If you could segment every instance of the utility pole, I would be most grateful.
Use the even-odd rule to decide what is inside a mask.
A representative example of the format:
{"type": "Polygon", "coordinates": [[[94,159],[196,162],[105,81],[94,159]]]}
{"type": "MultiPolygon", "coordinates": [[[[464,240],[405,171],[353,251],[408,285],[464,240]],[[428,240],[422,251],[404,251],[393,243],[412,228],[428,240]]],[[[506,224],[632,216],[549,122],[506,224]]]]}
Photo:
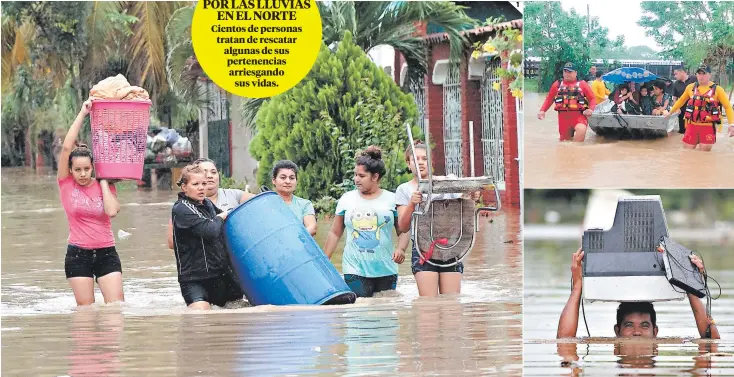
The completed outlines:
{"type": "MultiPolygon", "coordinates": [[[[591,45],[590,34],[591,30],[590,13],[590,6],[588,2],[587,5],[587,35],[586,35],[588,54],[589,54],[589,58],[591,61],[591,45]]],[[[592,61],[592,67],[594,64],[592,59],[592,61]]]]}

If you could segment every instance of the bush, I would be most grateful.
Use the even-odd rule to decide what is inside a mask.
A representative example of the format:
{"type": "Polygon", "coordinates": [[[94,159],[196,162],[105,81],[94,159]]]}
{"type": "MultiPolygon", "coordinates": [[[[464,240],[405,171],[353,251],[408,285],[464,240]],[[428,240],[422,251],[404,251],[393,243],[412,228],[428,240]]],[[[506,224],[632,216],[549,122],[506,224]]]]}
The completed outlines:
{"type": "Polygon", "coordinates": [[[416,137],[422,136],[416,124],[417,108],[412,96],[401,91],[391,78],[375,65],[353,40],[351,34],[347,33],[333,52],[323,45],[312,70],[296,87],[265,102],[259,110],[256,120],[257,133],[249,149],[260,165],[257,177],[259,184],[270,182],[269,172],[276,161],[288,158],[300,167],[296,195],[311,199],[327,196],[338,197],[352,187],[351,180],[356,154],[370,145],[378,145],[382,150],[388,172],[382,181],[382,188],[394,190],[398,184],[409,179],[402,155],[407,143],[406,122],[412,125],[416,137]]]}
{"type": "Polygon", "coordinates": [[[239,189],[245,191],[249,191],[247,190],[246,190],[248,183],[246,180],[242,182],[237,181],[232,178],[222,175],[221,178],[220,182],[220,186],[221,188],[230,189],[239,189]]]}
{"type": "Polygon", "coordinates": [[[313,202],[314,207],[317,217],[326,217],[333,216],[336,210],[337,203],[337,199],[330,196],[325,196],[320,199],[314,203],[313,202]]]}

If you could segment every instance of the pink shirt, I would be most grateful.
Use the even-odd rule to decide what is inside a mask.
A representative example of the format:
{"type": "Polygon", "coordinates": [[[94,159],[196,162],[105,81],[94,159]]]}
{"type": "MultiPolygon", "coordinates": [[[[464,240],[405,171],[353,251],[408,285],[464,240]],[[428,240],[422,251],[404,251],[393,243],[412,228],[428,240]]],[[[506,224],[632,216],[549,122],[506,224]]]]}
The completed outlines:
{"type": "MultiPolygon", "coordinates": [[[[101,186],[96,179],[90,186],[81,186],[75,182],[71,175],[66,178],[58,181],[60,192],[61,201],[67,216],[69,227],[68,243],[84,249],[96,249],[110,247],[116,245],[112,230],[110,217],[104,211],[101,186]]],[[[110,184],[110,190],[116,197],[116,188],[110,184]]]]}

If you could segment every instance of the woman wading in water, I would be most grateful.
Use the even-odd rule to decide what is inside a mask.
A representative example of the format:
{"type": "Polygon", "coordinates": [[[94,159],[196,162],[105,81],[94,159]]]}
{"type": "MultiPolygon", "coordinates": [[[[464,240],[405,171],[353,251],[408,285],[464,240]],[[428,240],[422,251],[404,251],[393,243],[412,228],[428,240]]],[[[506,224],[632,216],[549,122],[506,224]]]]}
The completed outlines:
{"type": "Polygon", "coordinates": [[[274,166],[271,173],[272,179],[272,183],[275,189],[291,210],[303,223],[306,228],[313,237],[316,233],[317,229],[317,222],[313,205],[311,201],[298,197],[294,195],[297,185],[298,166],[290,160],[283,160],[277,162],[274,166]]]}
{"type": "MultiPolygon", "coordinates": [[[[235,208],[240,204],[255,196],[253,194],[237,189],[228,189],[220,188],[220,176],[217,168],[213,161],[207,158],[199,158],[191,164],[199,166],[205,177],[205,192],[208,199],[213,202],[215,206],[223,211],[227,212],[235,208]]],[[[169,222],[167,236],[169,249],[173,249],[173,228],[171,222],[169,222]]]]}
{"type": "MultiPolygon", "coordinates": [[[[461,282],[464,266],[462,262],[449,267],[440,267],[427,263],[420,264],[421,256],[426,250],[419,250],[415,242],[412,242],[412,249],[411,268],[415,278],[420,296],[435,296],[448,293],[460,293],[461,282]]],[[[398,213],[398,226],[401,232],[408,232],[412,229],[413,213],[417,205],[425,201],[423,195],[418,189],[418,183],[417,174],[423,179],[428,178],[427,150],[426,145],[417,140],[414,145],[416,157],[419,166],[416,167],[410,146],[405,153],[405,159],[414,175],[414,179],[397,187],[395,197],[398,213]]],[[[462,194],[433,194],[432,200],[454,199],[461,198],[462,194]]],[[[437,264],[449,264],[456,261],[452,259],[448,261],[432,261],[437,264]]],[[[479,201],[479,191],[470,196],[474,201],[479,201]]]]}
{"type": "Polygon", "coordinates": [[[95,303],[94,290],[94,280],[96,279],[106,303],[120,301],[124,301],[120,259],[115,247],[115,242],[110,219],[118,214],[120,208],[114,184],[102,179],[98,180],[94,178],[93,157],[92,152],[84,145],[75,146],[77,137],[85,119],[91,109],[91,101],[87,100],[65,136],[58,159],[58,167],[57,178],[60,191],[60,198],[68,220],[69,230],[68,244],[65,260],[65,273],[74,294],[78,306],[89,305],[95,303]]]}
{"type": "Polygon", "coordinates": [[[216,207],[212,201],[206,197],[208,178],[201,167],[196,165],[189,165],[183,169],[179,184],[182,191],[172,209],[173,239],[174,252],[177,264],[178,279],[183,297],[188,307],[195,309],[210,309],[211,305],[222,306],[229,302],[242,299],[243,293],[233,273],[226,247],[224,233],[224,221],[228,213],[216,207]]]}
{"type": "Polygon", "coordinates": [[[381,151],[377,146],[370,146],[357,157],[354,172],[354,182],[357,188],[344,194],[338,201],[334,220],[325,245],[325,253],[330,259],[346,229],[347,237],[342,259],[342,269],[346,283],[358,297],[371,297],[377,292],[397,289],[398,265],[404,262],[408,239],[408,233],[400,235],[398,248],[393,247],[393,228],[397,229],[397,214],[395,204],[395,194],[380,187],[380,181],[386,173],[385,165],[381,158],[381,151]]]}

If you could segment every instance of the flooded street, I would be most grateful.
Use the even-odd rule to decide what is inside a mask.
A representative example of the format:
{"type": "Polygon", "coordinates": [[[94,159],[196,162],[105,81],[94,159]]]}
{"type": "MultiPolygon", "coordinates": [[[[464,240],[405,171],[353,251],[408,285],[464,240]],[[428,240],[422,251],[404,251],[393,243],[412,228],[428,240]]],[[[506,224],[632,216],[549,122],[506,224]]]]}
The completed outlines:
{"type": "Polygon", "coordinates": [[[682,135],[676,132],[667,137],[653,140],[613,140],[597,136],[589,128],[585,143],[558,142],[557,112],[548,110],[543,122],[536,118],[546,94],[527,93],[525,100],[524,165],[525,188],[616,188],[622,186],[628,188],[662,188],[666,187],[705,188],[734,188],[734,174],[731,174],[734,157],[734,140],[721,133],[717,134],[717,142],[710,153],[705,153],[698,150],[683,150],[682,135]]]}
{"type": "MultiPolygon", "coordinates": [[[[578,242],[548,241],[526,242],[525,251],[524,350],[525,376],[574,376],[581,375],[604,376],[667,376],[682,375],[691,376],[734,375],[734,295],[734,261],[731,257],[732,241],[724,245],[682,241],[687,246],[701,253],[711,276],[721,284],[722,296],[713,302],[712,314],[721,335],[722,340],[700,340],[688,300],[653,304],[657,312],[658,339],[619,343],[614,342],[614,328],[617,303],[584,303],[585,314],[591,339],[587,334],[581,309],[579,315],[579,328],[577,336],[582,339],[576,342],[564,340],[559,343],[555,339],[558,321],[571,291],[571,276],[570,269],[571,255],[578,247],[578,242]]],[[[710,281],[712,297],[718,296],[718,287],[710,281]]]]}
{"type": "MultiPolygon", "coordinates": [[[[354,305],[325,307],[278,307],[268,306],[215,310],[205,313],[186,310],[178,283],[173,252],[166,247],[165,231],[176,192],[119,189],[121,212],[112,222],[115,237],[120,229],[131,234],[129,238],[116,241],[122,264],[126,303],[119,305],[99,305],[103,300],[97,287],[97,304],[85,310],[76,310],[73,295],[64,277],[64,259],[68,230],[65,216],[59,201],[55,176],[36,176],[28,170],[2,169],[2,376],[166,376],[291,375],[295,374],[330,375],[522,375],[522,262],[519,213],[502,213],[494,217],[482,218],[476,246],[466,262],[461,296],[419,299],[408,259],[400,268],[397,291],[378,298],[359,299],[354,305]]],[[[322,248],[331,224],[321,220],[316,238],[322,248]]],[[[340,271],[341,254],[332,257],[340,271]]]]}

